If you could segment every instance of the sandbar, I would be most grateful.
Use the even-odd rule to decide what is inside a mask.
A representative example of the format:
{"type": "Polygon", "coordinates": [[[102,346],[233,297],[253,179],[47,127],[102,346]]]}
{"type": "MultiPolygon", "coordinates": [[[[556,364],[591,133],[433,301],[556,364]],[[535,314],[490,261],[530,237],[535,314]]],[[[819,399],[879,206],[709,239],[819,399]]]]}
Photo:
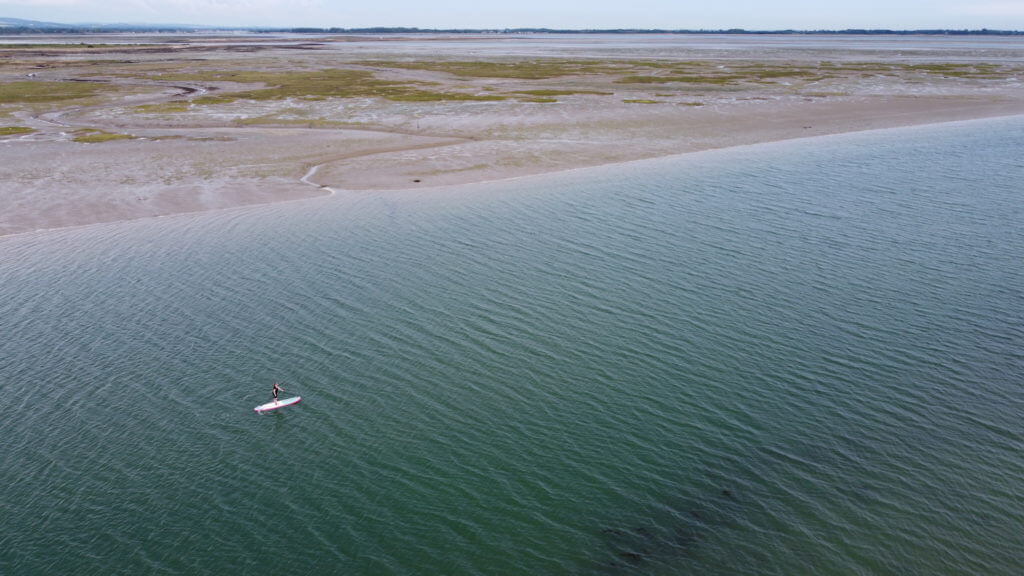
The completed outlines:
{"type": "Polygon", "coordinates": [[[0,235],[316,197],[340,191],[408,189],[489,181],[726,147],[865,130],[1024,114],[1024,41],[1014,38],[771,37],[526,35],[267,38],[259,35],[153,37],[54,37],[53,42],[34,46],[0,43],[0,235]]]}

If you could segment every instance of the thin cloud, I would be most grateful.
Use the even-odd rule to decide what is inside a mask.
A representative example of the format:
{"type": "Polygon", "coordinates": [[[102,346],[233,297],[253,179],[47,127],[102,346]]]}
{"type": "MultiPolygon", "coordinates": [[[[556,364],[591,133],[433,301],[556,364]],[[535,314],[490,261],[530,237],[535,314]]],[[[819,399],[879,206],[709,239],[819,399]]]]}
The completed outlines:
{"type": "Polygon", "coordinates": [[[127,22],[286,27],[299,26],[334,27],[393,26],[494,28],[511,27],[592,28],[686,28],[809,29],[888,28],[896,29],[959,28],[1024,29],[1024,0],[847,0],[830,4],[806,0],[778,0],[769,3],[757,0],[718,0],[714,2],[669,2],[665,0],[633,0],[629,3],[611,0],[520,0],[487,4],[478,0],[434,0],[426,3],[414,0],[380,0],[362,3],[352,0],[0,0],[0,16],[70,23],[89,22],[127,22]]]}
{"type": "Polygon", "coordinates": [[[972,16],[1011,17],[1024,17],[1024,1],[996,1],[992,2],[979,2],[963,3],[956,6],[955,10],[964,14],[972,16]]]}
{"type": "Polygon", "coordinates": [[[32,8],[71,7],[76,7],[88,5],[88,0],[13,0],[0,5],[0,10],[5,6],[15,6],[32,8]]]}

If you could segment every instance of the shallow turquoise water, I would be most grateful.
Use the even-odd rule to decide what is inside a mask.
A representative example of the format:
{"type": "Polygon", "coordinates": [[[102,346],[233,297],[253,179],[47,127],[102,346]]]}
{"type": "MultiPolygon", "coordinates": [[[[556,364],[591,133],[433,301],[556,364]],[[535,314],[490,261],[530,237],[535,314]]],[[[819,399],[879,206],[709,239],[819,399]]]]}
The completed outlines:
{"type": "Polygon", "coordinates": [[[1024,160],[1024,118],[1013,118],[780,143],[452,190],[341,194],[329,199],[0,238],[0,382],[3,386],[0,464],[0,574],[949,574],[1016,575],[1024,572],[1024,399],[1024,160]],[[255,415],[275,379],[305,401],[274,415],[255,415]]]}

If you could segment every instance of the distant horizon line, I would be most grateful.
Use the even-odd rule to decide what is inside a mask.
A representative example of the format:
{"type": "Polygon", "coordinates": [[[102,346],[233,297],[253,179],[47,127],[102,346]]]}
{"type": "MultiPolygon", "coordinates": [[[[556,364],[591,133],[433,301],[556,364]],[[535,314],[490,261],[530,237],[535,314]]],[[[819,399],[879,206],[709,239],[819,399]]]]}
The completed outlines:
{"type": "Polygon", "coordinates": [[[879,35],[903,36],[918,35],[941,36],[1023,36],[1024,32],[1015,30],[967,29],[960,30],[946,29],[899,30],[885,29],[803,30],[793,29],[769,30],[723,29],[570,29],[526,28],[504,29],[472,28],[442,29],[374,27],[370,28],[313,28],[301,27],[291,28],[206,26],[176,25],[80,25],[45,28],[0,25],[0,35],[70,34],[111,33],[185,33],[248,32],[256,34],[288,33],[293,34],[354,34],[506,34],[629,35],[807,35],[858,36],[879,35]]]}
{"type": "Polygon", "coordinates": [[[748,34],[752,35],[785,34],[871,35],[1024,35],[1024,30],[929,28],[911,29],[867,28],[826,29],[804,29],[788,28],[784,29],[704,28],[682,29],[640,28],[608,28],[482,27],[427,28],[400,26],[340,27],[278,26],[229,26],[170,23],[166,24],[117,22],[113,23],[59,23],[0,17],[0,34],[119,32],[235,32],[316,34],[337,33],[365,34],[408,33],[436,33],[459,34],[488,33],[492,34],[539,33],[564,34],[748,34]]]}

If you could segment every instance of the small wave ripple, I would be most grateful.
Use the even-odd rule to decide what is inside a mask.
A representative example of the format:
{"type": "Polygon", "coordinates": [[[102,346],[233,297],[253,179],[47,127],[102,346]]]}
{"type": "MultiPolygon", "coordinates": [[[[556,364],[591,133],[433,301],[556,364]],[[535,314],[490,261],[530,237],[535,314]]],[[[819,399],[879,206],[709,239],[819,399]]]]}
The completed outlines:
{"type": "Polygon", "coordinates": [[[4,382],[0,481],[9,489],[1,505],[0,572],[104,574],[635,574],[1019,574],[1022,570],[1020,379],[1024,371],[1024,237],[1019,233],[1020,131],[981,123],[754,148],[539,180],[477,187],[460,194],[340,194],[317,201],[0,238],[0,313],[7,336],[0,344],[0,382],[4,382]],[[302,405],[263,417],[251,413],[275,380],[305,399],[302,405]]]}

